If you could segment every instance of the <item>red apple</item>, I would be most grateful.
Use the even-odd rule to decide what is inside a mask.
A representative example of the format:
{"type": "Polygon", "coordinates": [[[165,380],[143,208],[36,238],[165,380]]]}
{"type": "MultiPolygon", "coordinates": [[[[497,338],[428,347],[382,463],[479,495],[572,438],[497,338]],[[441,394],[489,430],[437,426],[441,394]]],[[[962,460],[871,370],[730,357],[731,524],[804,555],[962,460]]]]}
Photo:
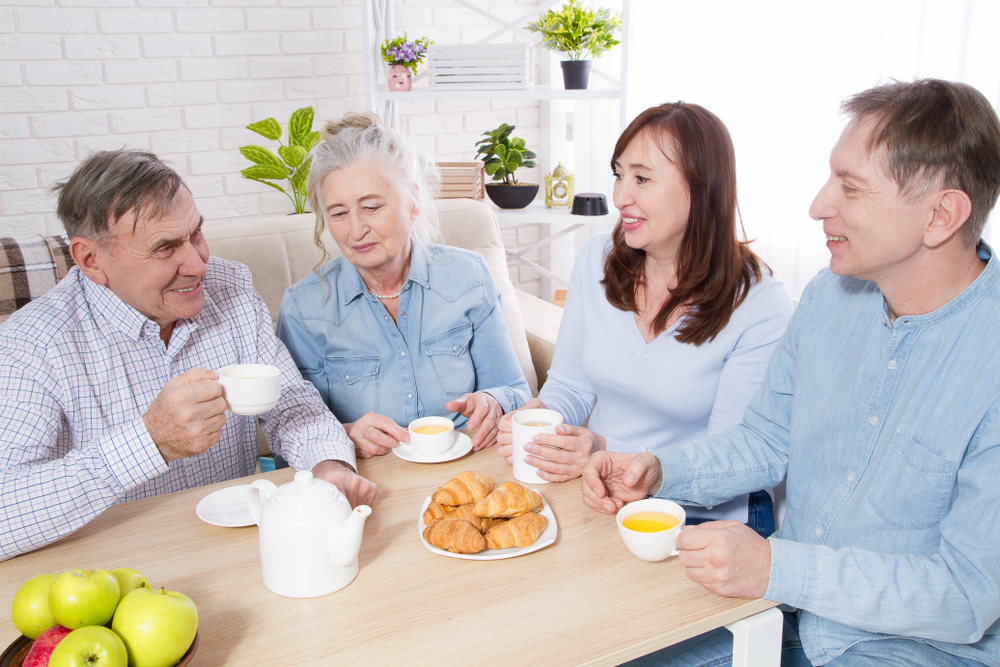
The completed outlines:
{"type": "Polygon", "coordinates": [[[47,667],[49,663],[49,659],[53,651],[63,638],[69,634],[71,630],[59,625],[54,625],[42,633],[34,642],[30,650],[22,663],[22,667],[47,667]]]}

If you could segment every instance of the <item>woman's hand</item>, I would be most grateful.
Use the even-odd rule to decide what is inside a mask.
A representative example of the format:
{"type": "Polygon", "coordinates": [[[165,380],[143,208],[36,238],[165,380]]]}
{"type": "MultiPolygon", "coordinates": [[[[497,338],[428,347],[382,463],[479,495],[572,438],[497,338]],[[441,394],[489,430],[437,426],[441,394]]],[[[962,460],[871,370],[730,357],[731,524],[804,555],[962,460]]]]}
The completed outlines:
{"type": "Polygon", "coordinates": [[[466,428],[472,435],[472,443],[473,451],[478,451],[493,444],[497,439],[498,424],[503,414],[503,408],[493,396],[486,392],[476,392],[446,403],[445,408],[450,411],[458,412],[468,419],[466,428]]]}
{"type": "Polygon", "coordinates": [[[507,465],[512,465],[512,452],[511,421],[512,415],[521,410],[537,408],[545,409],[547,407],[542,401],[537,398],[531,398],[522,408],[510,412],[504,415],[500,420],[498,426],[497,445],[498,443],[498,454],[506,459],[507,465]]]}
{"type": "Polygon", "coordinates": [[[374,456],[387,454],[390,450],[398,446],[399,442],[409,442],[409,433],[407,429],[400,426],[387,417],[376,413],[368,412],[355,422],[343,425],[355,447],[356,455],[360,458],[370,458],[374,456]]]}
{"type": "Polygon", "coordinates": [[[614,514],[629,502],[642,499],[659,489],[662,483],[662,473],[658,459],[648,451],[637,454],[604,452],[595,453],[583,470],[582,490],[584,503],[599,512],[606,514],[614,514]]]}
{"type": "Polygon", "coordinates": [[[581,476],[584,468],[593,454],[606,449],[606,438],[583,427],[564,424],[556,427],[556,434],[542,434],[534,436],[534,442],[525,443],[525,462],[537,468],[539,477],[550,482],[564,482],[581,476]]]}

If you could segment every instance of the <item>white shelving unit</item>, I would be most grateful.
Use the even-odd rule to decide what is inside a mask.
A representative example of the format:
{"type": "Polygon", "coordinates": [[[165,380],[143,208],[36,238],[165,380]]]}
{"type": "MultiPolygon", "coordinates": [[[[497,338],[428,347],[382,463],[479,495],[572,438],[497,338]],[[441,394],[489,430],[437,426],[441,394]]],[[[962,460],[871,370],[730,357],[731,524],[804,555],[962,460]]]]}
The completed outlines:
{"type": "MultiPolygon", "coordinates": [[[[367,110],[386,116],[383,106],[390,102],[448,100],[536,100],[542,102],[543,134],[543,144],[538,151],[540,172],[545,173],[555,167],[552,156],[563,154],[565,132],[554,129],[565,124],[566,105],[572,103],[617,100],[619,131],[624,129],[630,117],[628,111],[628,69],[630,46],[630,18],[631,0],[621,0],[621,44],[615,47],[620,63],[617,77],[609,76],[595,67],[591,72],[589,88],[585,90],[567,90],[563,89],[558,55],[543,48],[536,49],[541,55],[542,82],[526,90],[490,90],[434,91],[428,89],[423,75],[416,76],[411,92],[390,91],[384,82],[380,83],[375,58],[368,55],[379,51],[375,39],[375,21],[372,0],[362,0],[362,32],[364,52],[365,105],[367,110]],[[546,78],[554,83],[543,83],[546,78]]],[[[565,207],[547,208],[537,201],[522,211],[494,208],[501,225],[532,224],[545,224],[547,236],[537,243],[509,254],[512,259],[530,265],[549,281],[565,285],[566,281],[562,274],[568,275],[576,249],[569,245],[551,253],[551,262],[555,262],[557,257],[569,255],[569,261],[562,260],[563,266],[546,269],[526,260],[523,255],[534,248],[547,246],[552,250],[557,239],[562,246],[573,243],[568,234],[587,225],[615,223],[617,214],[593,218],[571,215],[565,207]]],[[[519,31],[526,22],[536,19],[541,11],[564,0],[545,0],[512,21],[501,19],[469,0],[450,0],[455,4],[487,17],[500,27],[478,43],[488,43],[508,32],[519,31]]],[[[405,26],[397,26],[397,32],[405,31],[405,26]]],[[[589,118],[589,113],[580,114],[589,118]]]]}

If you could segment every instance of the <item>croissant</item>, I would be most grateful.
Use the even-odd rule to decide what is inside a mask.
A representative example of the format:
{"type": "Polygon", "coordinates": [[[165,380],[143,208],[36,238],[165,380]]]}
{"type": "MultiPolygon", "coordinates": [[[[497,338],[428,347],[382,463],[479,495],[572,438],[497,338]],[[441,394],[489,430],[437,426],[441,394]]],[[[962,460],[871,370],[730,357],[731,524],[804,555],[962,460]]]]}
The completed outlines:
{"type": "Polygon", "coordinates": [[[436,520],[449,516],[454,510],[454,508],[444,506],[437,502],[431,501],[423,514],[423,521],[425,526],[429,526],[436,520]]]}
{"type": "Polygon", "coordinates": [[[478,517],[473,513],[474,504],[467,504],[456,507],[448,516],[450,518],[457,518],[468,522],[477,528],[481,533],[485,534],[494,524],[501,520],[488,517],[478,517]]]}
{"type": "Polygon", "coordinates": [[[452,518],[444,518],[436,521],[426,528],[423,533],[424,539],[434,547],[460,554],[473,554],[486,549],[486,540],[476,527],[464,520],[452,518]]]}
{"type": "Polygon", "coordinates": [[[461,473],[447,482],[432,495],[432,500],[446,506],[455,506],[478,502],[490,494],[494,487],[494,481],[490,478],[479,473],[471,471],[461,473]]]}
{"type": "Polygon", "coordinates": [[[543,506],[543,500],[539,493],[525,488],[519,484],[511,482],[502,483],[487,497],[476,504],[473,511],[479,517],[513,517],[530,512],[539,512],[543,506]]]}
{"type": "Polygon", "coordinates": [[[489,549],[503,549],[515,547],[521,548],[533,544],[543,532],[547,524],[545,517],[538,514],[529,512],[502,523],[491,528],[485,535],[486,544],[489,549]]]}

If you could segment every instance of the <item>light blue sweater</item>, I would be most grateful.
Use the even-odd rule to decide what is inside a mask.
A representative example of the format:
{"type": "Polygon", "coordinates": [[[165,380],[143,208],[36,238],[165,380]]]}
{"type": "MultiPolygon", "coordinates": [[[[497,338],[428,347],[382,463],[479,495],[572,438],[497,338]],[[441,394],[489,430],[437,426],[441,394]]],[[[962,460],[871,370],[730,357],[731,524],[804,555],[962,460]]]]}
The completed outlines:
{"type": "MultiPolygon", "coordinates": [[[[748,403],[761,384],[772,352],[784,331],[793,311],[790,294],[782,281],[767,273],[756,283],[724,329],[714,339],[699,346],[679,343],[674,337],[679,321],[647,345],[631,312],[619,311],[608,302],[602,285],[604,259],[611,246],[610,232],[593,237],[581,250],[576,259],[552,365],[539,397],[549,408],[559,411],[567,423],[582,425],[589,415],[588,428],[608,439],[608,450],[629,452],[654,451],[712,435],[739,423],[748,403]]],[[[689,516],[747,521],[747,498],[746,494],[711,510],[689,507],[689,516]]]]}

